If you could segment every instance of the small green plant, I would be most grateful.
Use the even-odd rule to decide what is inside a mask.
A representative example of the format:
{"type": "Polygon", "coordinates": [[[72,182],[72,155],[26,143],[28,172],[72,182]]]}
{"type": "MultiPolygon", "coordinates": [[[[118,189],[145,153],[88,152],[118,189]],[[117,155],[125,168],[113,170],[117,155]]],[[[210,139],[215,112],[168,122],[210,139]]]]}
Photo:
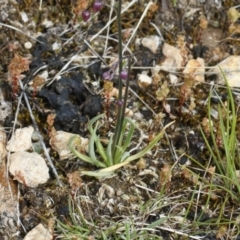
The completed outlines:
{"type": "Polygon", "coordinates": [[[102,115],[97,116],[90,121],[88,125],[88,128],[91,135],[88,147],[88,156],[77,151],[75,147],[78,142],[78,136],[72,136],[69,142],[69,147],[73,154],[84,161],[103,169],[98,171],[83,171],[80,173],[87,175],[93,176],[100,177],[106,176],[111,174],[117,169],[135,160],[140,158],[146,154],[149,150],[153,148],[156,143],[160,140],[164,134],[165,129],[173,123],[168,124],[143,150],[131,156],[126,150],[130,143],[135,129],[135,125],[129,118],[125,117],[120,133],[119,143],[116,152],[113,156],[113,136],[110,137],[107,147],[105,149],[99,137],[96,133],[98,127],[98,123],[95,123],[105,114],[100,114],[102,115]],[[130,126],[127,132],[127,127],[128,123],[130,126]],[[97,149],[98,154],[95,153],[97,149]],[[93,127],[94,123],[95,125],[94,129],[93,127]],[[124,136],[126,132],[126,137],[124,136]]]}
{"type": "MultiPolygon", "coordinates": [[[[96,239],[103,240],[108,239],[123,240],[144,240],[148,239],[157,240],[162,240],[163,238],[156,234],[157,228],[165,222],[166,218],[162,218],[155,221],[150,224],[146,223],[145,226],[142,226],[141,218],[136,220],[131,218],[127,219],[123,218],[118,221],[110,220],[106,218],[102,218],[101,221],[102,222],[101,227],[98,225],[97,221],[89,220],[86,219],[81,208],[81,204],[77,203],[76,199],[69,195],[68,207],[69,205],[69,218],[66,218],[64,223],[56,218],[56,232],[59,233],[58,238],[61,239],[77,239],[81,240],[96,239]]],[[[144,213],[143,218],[144,220],[146,216],[144,213]]]]}
{"type": "Polygon", "coordinates": [[[234,192],[239,196],[240,192],[240,188],[239,179],[237,171],[239,167],[240,159],[240,154],[239,150],[236,130],[237,118],[233,96],[229,85],[222,70],[220,69],[225,80],[227,88],[228,96],[226,107],[221,100],[218,106],[218,112],[220,128],[220,137],[224,151],[224,157],[219,147],[219,144],[216,139],[216,133],[213,125],[211,119],[211,114],[210,112],[211,108],[209,99],[208,104],[208,114],[210,134],[211,141],[213,146],[212,147],[202,129],[202,134],[208,149],[213,159],[217,169],[226,189],[230,190],[230,192],[234,192]]]}
{"type": "Polygon", "coordinates": [[[77,136],[72,137],[69,142],[69,147],[73,154],[79,158],[98,167],[104,169],[97,171],[83,171],[80,173],[87,175],[98,177],[106,176],[112,174],[117,169],[143,156],[150,150],[151,150],[164,134],[166,128],[173,123],[168,124],[149,144],[148,146],[138,153],[130,156],[127,150],[131,142],[135,127],[135,125],[129,118],[125,117],[125,113],[127,101],[130,75],[130,58],[128,58],[128,70],[123,69],[122,42],[121,15],[121,9],[122,1],[119,0],[116,8],[118,29],[118,55],[119,59],[117,63],[113,64],[110,70],[104,73],[103,76],[104,80],[110,83],[117,68],[118,63],[118,88],[119,92],[117,102],[117,118],[114,133],[110,138],[109,142],[106,148],[102,145],[99,137],[97,134],[98,125],[97,121],[105,114],[102,114],[94,118],[89,122],[88,126],[91,136],[90,138],[88,152],[89,156],[83,154],[74,149],[77,142],[77,136]],[[123,87],[122,79],[126,80],[125,92],[123,97],[123,92],[122,85],[123,87]],[[93,127],[94,123],[96,127],[93,127]]]}

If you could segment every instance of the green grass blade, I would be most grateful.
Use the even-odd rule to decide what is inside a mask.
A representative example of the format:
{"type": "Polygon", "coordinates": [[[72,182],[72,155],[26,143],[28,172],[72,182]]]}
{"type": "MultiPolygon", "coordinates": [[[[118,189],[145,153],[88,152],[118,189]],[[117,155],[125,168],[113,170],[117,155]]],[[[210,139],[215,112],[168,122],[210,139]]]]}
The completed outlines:
{"type": "Polygon", "coordinates": [[[78,138],[80,137],[76,135],[72,136],[74,137],[71,137],[68,143],[68,146],[70,150],[75,156],[84,161],[89,163],[93,164],[93,163],[90,157],[87,156],[77,151],[74,146],[77,139],[78,138]]]}
{"type": "Polygon", "coordinates": [[[97,123],[96,125],[92,132],[91,131],[91,136],[89,142],[89,155],[94,165],[95,164],[97,166],[98,166],[97,163],[97,158],[95,152],[94,144],[97,137],[96,134],[96,132],[98,125],[97,123]]]}
{"type": "Polygon", "coordinates": [[[97,123],[94,129],[90,138],[89,145],[89,155],[94,165],[98,167],[102,167],[102,168],[106,167],[106,164],[103,162],[98,160],[98,159],[95,152],[95,148],[94,143],[98,141],[98,137],[97,137],[96,133],[98,126],[98,125],[97,123]]]}
{"type": "MultiPolygon", "coordinates": [[[[123,125],[121,131],[120,130],[119,141],[118,140],[117,144],[114,148],[115,148],[114,153],[113,159],[114,163],[114,164],[118,164],[119,163],[123,153],[122,146],[123,138],[124,136],[127,123],[126,119],[124,119],[123,125]]],[[[113,146],[111,147],[113,148],[113,146]]]]}
{"type": "Polygon", "coordinates": [[[164,223],[167,219],[168,221],[168,218],[166,217],[164,217],[148,225],[147,228],[153,229],[164,223]]]}
{"type": "Polygon", "coordinates": [[[105,115],[103,114],[101,114],[97,116],[92,119],[91,120],[88,124],[88,128],[91,134],[92,134],[93,130],[94,131],[92,126],[93,126],[94,123],[99,119],[105,115]]]}
{"type": "Polygon", "coordinates": [[[107,164],[107,156],[104,148],[101,142],[100,141],[99,137],[98,135],[96,140],[97,141],[95,141],[98,153],[100,154],[103,159],[105,164],[107,164]]]}
{"type": "Polygon", "coordinates": [[[160,139],[164,134],[166,129],[174,123],[176,121],[173,121],[165,126],[160,133],[156,136],[152,142],[150,142],[148,146],[140,152],[139,153],[129,157],[125,159],[125,161],[121,163],[105,168],[98,171],[82,171],[81,173],[85,175],[97,177],[101,177],[108,176],[114,173],[114,171],[120,168],[125,165],[130,163],[132,161],[140,158],[146,154],[160,139]]]}
{"type": "Polygon", "coordinates": [[[112,166],[114,161],[113,160],[112,154],[112,150],[113,136],[111,136],[106,150],[107,162],[107,166],[112,166]]]}
{"type": "Polygon", "coordinates": [[[121,158],[120,162],[124,162],[126,159],[126,158],[130,156],[130,153],[128,152],[124,152],[121,158]]]}
{"type": "Polygon", "coordinates": [[[125,142],[122,148],[122,151],[125,152],[125,151],[130,144],[134,131],[135,127],[135,124],[131,121],[129,120],[131,119],[126,118],[126,119],[130,124],[130,128],[127,136],[125,140],[125,142]]]}
{"type": "Polygon", "coordinates": [[[148,151],[152,149],[157,142],[162,138],[165,132],[166,127],[167,128],[174,123],[174,121],[166,125],[163,129],[154,139],[154,140],[151,141],[148,146],[143,149],[143,150],[138,153],[127,158],[125,161],[130,162],[134,160],[138,159],[145,155],[148,151]]]}

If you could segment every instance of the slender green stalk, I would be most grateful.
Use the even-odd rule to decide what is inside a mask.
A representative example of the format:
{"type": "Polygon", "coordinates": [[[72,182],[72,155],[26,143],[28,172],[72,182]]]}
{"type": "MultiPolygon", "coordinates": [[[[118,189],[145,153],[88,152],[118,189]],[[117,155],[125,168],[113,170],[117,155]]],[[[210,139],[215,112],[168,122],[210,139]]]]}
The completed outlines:
{"type": "MultiPolygon", "coordinates": [[[[117,126],[119,126],[119,130],[118,139],[116,136],[116,145],[113,144],[114,151],[113,152],[114,156],[116,155],[117,147],[121,145],[121,137],[120,139],[121,134],[120,132],[123,127],[125,115],[125,110],[127,105],[128,91],[129,87],[130,73],[131,66],[130,63],[130,58],[128,58],[128,77],[126,81],[125,93],[124,96],[123,105],[121,109],[120,116],[117,120],[117,126]]],[[[120,78],[119,81],[122,81],[120,78]]]]}
{"type": "Polygon", "coordinates": [[[129,88],[130,74],[131,67],[130,62],[130,57],[128,57],[128,77],[127,77],[125,89],[124,100],[122,109],[121,118],[120,126],[124,125],[123,124],[125,113],[126,108],[127,104],[128,92],[129,88]]]}
{"type": "MultiPolygon", "coordinates": [[[[121,101],[122,101],[122,80],[120,74],[122,71],[122,37],[121,18],[121,9],[122,1],[120,0],[118,0],[117,15],[118,34],[118,48],[119,64],[119,68],[118,87],[119,91],[118,100],[121,101]]],[[[122,113],[123,107],[120,103],[118,106],[116,127],[114,133],[112,149],[113,156],[115,156],[116,150],[116,146],[118,145],[119,141],[120,133],[122,126],[121,124],[122,120],[122,113]]],[[[127,94],[126,91],[125,94],[127,94]]]]}

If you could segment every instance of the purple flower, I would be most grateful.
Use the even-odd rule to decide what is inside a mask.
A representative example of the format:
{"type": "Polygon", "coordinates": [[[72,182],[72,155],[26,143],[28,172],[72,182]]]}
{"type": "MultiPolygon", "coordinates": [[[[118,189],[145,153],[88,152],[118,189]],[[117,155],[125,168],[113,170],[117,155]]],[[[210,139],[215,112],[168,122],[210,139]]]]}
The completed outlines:
{"type": "Polygon", "coordinates": [[[102,0],[95,0],[92,6],[93,11],[96,12],[100,11],[103,5],[102,2],[102,0]]]}
{"type": "Polygon", "coordinates": [[[107,71],[102,74],[102,78],[105,80],[110,80],[108,81],[112,80],[112,79],[114,75],[114,73],[110,70],[108,71],[107,71]]]}
{"type": "Polygon", "coordinates": [[[119,100],[116,100],[117,105],[122,106],[123,105],[123,101],[119,100]]]}
{"type": "Polygon", "coordinates": [[[121,79],[127,80],[128,78],[128,71],[125,69],[121,71],[120,75],[121,79]]]}
{"type": "Polygon", "coordinates": [[[87,22],[89,20],[90,16],[90,12],[88,10],[84,10],[83,12],[82,10],[82,18],[84,22],[87,22]]]}

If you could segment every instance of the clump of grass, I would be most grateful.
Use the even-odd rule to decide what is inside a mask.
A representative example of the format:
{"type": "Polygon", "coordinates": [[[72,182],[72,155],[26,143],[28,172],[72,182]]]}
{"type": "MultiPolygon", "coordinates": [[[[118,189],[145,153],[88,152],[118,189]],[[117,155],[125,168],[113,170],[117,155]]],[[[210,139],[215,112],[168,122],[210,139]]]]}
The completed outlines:
{"type": "Polygon", "coordinates": [[[234,193],[239,197],[240,193],[240,185],[237,166],[239,169],[240,158],[240,154],[238,144],[236,128],[237,126],[237,116],[232,92],[225,77],[224,73],[221,71],[226,83],[228,95],[226,106],[224,104],[221,100],[218,106],[218,111],[220,131],[220,137],[222,144],[222,148],[224,149],[225,157],[221,152],[219,145],[216,139],[216,135],[214,127],[212,123],[210,110],[211,108],[210,101],[210,97],[208,103],[208,115],[209,123],[210,137],[212,142],[212,146],[202,130],[202,134],[208,149],[213,159],[220,177],[223,183],[225,188],[234,193]]]}
{"type": "Polygon", "coordinates": [[[212,109],[210,100],[212,95],[212,90],[209,95],[208,106],[208,118],[209,122],[208,127],[208,131],[201,130],[202,135],[210,155],[209,159],[209,163],[207,167],[202,165],[195,159],[189,157],[193,162],[199,166],[199,171],[205,172],[202,177],[198,174],[188,169],[189,172],[194,180],[194,189],[192,189],[191,198],[187,206],[184,218],[184,225],[187,220],[190,212],[195,212],[195,214],[189,225],[188,229],[195,229],[195,234],[205,234],[207,231],[214,232],[217,239],[234,239],[238,236],[240,231],[239,224],[239,216],[236,217],[237,213],[236,209],[238,208],[240,189],[240,185],[238,173],[240,160],[240,153],[238,147],[239,143],[237,137],[237,114],[232,91],[223,72],[221,71],[226,83],[228,96],[227,100],[225,103],[219,99],[219,103],[217,107],[218,117],[217,121],[212,119],[211,114],[211,109],[212,109]],[[209,216],[203,221],[205,212],[209,212],[209,216]],[[201,209],[201,213],[198,213],[197,209],[201,209]]]}
{"type": "Polygon", "coordinates": [[[77,201],[69,195],[69,213],[70,219],[65,219],[65,223],[60,221],[61,220],[56,220],[57,224],[57,228],[56,232],[59,233],[58,239],[79,239],[84,240],[95,239],[108,240],[106,239],[127,240],[144,240],[148,239],[159,240],[164,239],[155,233],[157,231],[157,227],[161,225],[167,218],[163,218],[149,224],[143,222],[143,219],[146,218],[146,214],[144,212],[142,218],[138,217],[137,219],[130,218],[126,219],[123,218],[117,222],[109,220],[106,218],[101,218],[101,224],[97,223],[92,220],[87,220],[84,216],[81,207],[77,201]]]}
{"type": "MultiPolygon", "coordinates": [[[[128,92],[130,76],[130,58],[128,58],[128,70],[123,70],[122,38],[121,19],[121,11],[122,1],[119,0],[116,7],[118,31],[118,73],[118,88],[119,92],[117,102],[117,115],[116,126],[113,134],[110,138],[106,149],[101,142],[99,136],[97,136],[98,123],[96,122],[104,115],[100,115],[94,118],[89,122],[88,127],[91,135],[89,143],[89,156],[83,154],[77,151],[75,147],[78,137],[73,135],[69,142],[69,148],[75,156],[102,169],[98,171],[83,171],[80,173],[91,176],[100,177],[109,175],[121,167],[145,155],[148,151],[152,149],[155,145],[163,136],[166,128],[173,123],[168,124],[149,144],[149,145],[135,155],[130,156],[127,151],[134,133],[135,123],[125,116],[125,112],[127,104],[128,92]],[[123,87],[122,78],[126,79],[126,85],[123,97],[123,87]],[[98,154],[95,153],[97,149],[98,154]]],[[[116,70],[115,64],[109,71],[104,74],[105,78],[105,81],[111,81],[115,70],[116,70]]]]}

